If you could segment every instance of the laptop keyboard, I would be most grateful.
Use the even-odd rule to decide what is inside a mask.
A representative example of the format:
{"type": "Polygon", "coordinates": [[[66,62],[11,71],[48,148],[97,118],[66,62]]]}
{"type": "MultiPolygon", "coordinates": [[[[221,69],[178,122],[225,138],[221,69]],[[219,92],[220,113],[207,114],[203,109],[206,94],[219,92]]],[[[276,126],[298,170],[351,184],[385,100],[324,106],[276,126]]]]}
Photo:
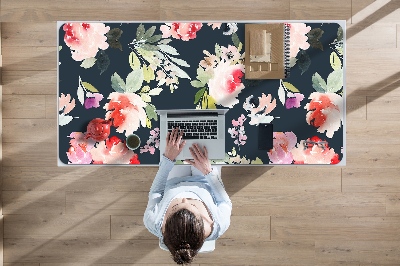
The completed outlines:
{"type": "Polygon", "coordinates": [[[184,131],[183,139],[217,139],[217,120],[207,119],[207,120],[175,121],[168,121],[168,132],[171,132],[173,128],[178,128],[184,131]]]}

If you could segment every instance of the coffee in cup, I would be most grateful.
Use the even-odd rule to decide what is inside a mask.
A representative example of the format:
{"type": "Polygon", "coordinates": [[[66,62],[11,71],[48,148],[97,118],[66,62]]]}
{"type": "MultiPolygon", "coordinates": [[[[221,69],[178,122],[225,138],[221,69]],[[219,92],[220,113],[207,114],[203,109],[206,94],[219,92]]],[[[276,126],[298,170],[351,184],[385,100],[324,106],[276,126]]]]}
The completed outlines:
{"type": "Polygon", "coordinates": [[[126,145],[130,150],[134,150],[138,148],[139,147],[141,142],[139,136],[135,134],[130,134],[132,135],[128,135],[126,139],[126,145]]]}

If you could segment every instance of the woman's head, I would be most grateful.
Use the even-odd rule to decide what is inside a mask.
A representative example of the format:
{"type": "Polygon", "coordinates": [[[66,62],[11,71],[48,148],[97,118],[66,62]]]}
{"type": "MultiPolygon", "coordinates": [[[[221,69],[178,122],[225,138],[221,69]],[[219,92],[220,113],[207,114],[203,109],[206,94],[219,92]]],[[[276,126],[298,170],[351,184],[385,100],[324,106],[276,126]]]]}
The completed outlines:
{"type": "Polygon", "coordinates": [[[205,235],[203,219],[194,215],[192,212],[186,209],[180,209],[167,218],[163,235],[165,245],[166,245],[171,253],[174,260],[177,264],[191,263],[194,257],[195,257],[202,246],[206,237],[205,235]]]}

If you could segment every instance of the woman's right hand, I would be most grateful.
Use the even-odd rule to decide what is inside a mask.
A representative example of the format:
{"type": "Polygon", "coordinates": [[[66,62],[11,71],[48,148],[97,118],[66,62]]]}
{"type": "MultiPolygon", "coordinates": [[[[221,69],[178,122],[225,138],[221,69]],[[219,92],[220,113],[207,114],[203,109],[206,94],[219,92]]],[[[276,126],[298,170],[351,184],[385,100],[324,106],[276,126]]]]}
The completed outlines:
{"type": "Polygon", "coordinates": [[[194,144],[189,148],[193,159],[194,160],[185,160],[186,162],[190,164],[196,168],[205,175],[209,174],[212,171],[211,164],[208,158],[208,152],[205,146],[204,147],[204,151],[197,145],[199,144],[194,144]]]}

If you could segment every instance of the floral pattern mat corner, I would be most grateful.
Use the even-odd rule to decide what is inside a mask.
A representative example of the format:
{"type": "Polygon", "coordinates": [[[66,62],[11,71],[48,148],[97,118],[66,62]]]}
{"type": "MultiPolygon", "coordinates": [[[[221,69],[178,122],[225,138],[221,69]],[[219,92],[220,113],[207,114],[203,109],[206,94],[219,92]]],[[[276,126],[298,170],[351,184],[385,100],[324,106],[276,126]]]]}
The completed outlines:
{"type": "Polygon", "coordinates": [[[343,30],[338,23],[288,23],[290,30],[290,76],[283,80],[245,80],[244,75],[244,23],[64,23],[59,30],[59,81],[58,96],[59,158],[65,164],[134,164],[157,165],[160,157],[159,144],[159,122],[156,109],[204,109],[229,108],[226,123],[226,156],[224,160],[212,162],[216,164],[337,164],[343,159],[344,141],[343,125],[345,112],[344,102],[343,69],[345,54],[343,47],[343,30]],[[111,134],[105,141],[97,141],[85,137],[87,125],[93,118],[112,119],[111,134]],[[258,123],[274,123],[273,147],[270,151],[257,150],[258,123]],[[125,145],[126,136],[133,133],[141,137],[141,147],[134,151],[130,150],[125,145]]]}

